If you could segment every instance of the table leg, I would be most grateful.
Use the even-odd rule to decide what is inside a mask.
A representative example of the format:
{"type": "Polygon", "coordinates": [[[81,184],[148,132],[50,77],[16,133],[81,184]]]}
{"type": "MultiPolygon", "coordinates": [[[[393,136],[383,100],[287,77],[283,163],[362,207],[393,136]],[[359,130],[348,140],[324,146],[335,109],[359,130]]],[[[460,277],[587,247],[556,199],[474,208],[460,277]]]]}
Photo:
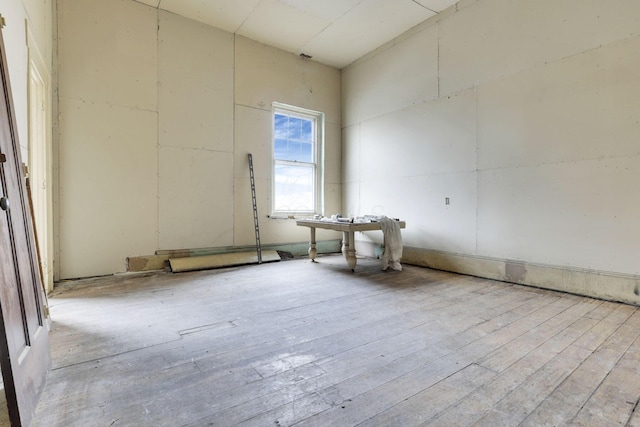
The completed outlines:
{"type": "Polygon", "coordinates": [[[315,227],[311,227],[310,229],[311,235],[308,252],[310,258],[312,262],[315,262],[315,259],[317,255],[316,242],[316,231],[315,227]]]}
{"type": "Polygon", "coordinates": [[[357,263],[356,256],[354,234],[354,232],[349,232],[345,231],[343,234],[343,246],[342,251],[345,257],[348,264],[352,271],[355,271],[356,263],[357,263]]]}
{"type": "Polygon", "coordinates": [[[341,251],[345,258],[346,260],[348,245],[348,232],[344,231],[343,234],[342,246],[341,251]]]}

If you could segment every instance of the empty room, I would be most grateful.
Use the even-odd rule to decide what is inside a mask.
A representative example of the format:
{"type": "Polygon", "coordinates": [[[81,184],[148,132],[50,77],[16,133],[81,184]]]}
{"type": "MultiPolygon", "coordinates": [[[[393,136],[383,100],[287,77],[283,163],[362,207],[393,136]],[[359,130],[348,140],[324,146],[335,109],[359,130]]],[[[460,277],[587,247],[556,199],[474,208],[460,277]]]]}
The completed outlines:
{"type": "Polygon", "coordinates": [[[0,200],[1,273],[0,306],[1,426],[56,426],[640,426],[640,1],[630,0],[1,0],[0,200]]]}

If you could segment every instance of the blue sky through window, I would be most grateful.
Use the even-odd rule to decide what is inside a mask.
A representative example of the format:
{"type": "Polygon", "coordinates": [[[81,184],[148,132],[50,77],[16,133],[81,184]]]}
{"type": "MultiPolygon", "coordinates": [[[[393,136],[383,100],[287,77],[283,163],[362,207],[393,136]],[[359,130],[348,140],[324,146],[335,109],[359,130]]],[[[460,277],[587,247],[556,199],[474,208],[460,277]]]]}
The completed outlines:
{"type": "Polygon", "coordinates": [[[314,160],[313,145],[314,141],[313,134],[313,120],[299,117],[276,113],[274,117],[274,135],[275,139],[274,146],[274,156],[276,160],[295,161],[299,162],[312,163],[314,160]]]}

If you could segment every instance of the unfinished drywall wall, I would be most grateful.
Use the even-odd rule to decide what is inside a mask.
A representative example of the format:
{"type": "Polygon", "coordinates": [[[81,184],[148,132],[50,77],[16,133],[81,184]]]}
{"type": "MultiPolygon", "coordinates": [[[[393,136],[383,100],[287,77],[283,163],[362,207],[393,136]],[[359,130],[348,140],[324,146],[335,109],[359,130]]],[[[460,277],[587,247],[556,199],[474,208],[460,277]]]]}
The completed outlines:
{"type": "Polygon", "coordinates": [[[59,0],[60,144],[60,248],[61,278],[82,277],[125,271],[127,257],[151,255],[160,250],[231,247],[253,244],[254,237],[247,154],[252,152],[255,161],[262,244],[305,241],[309,236],[292,221],[267,219],[270,206],[271,103],[275,101],[326,112],[326,208],[331,212],[340,212],[341,194],[340,178],[341,124],[339,71],[233,34],[130,0],[112,2],[59,0]]]}
{"type": "MultiPolygon", "coordinates": [[[[273,47],[267,46],[239,35],[236,39],[235,113],[235,135],[234,177],[235,203],[234,244],[238,246],[255,244],[247,152],[253,155],[261,238],[263,242],[277,243],[298,242],[309,239],[309,230],[302,227],[296,227],[293,220],[267,218],[271,208],[271,184],[272,150],[271,146],[272,102],[278,102],[325,113],[324,181],[325,201],[325,214],[341,212],[341,167],[340,158],[341,146],[340,71],[290,54],[273,47]]],[[[330,236],[336,237],[336,233],[319,233],[318,240],[330,236]]]]}
{"type": "Polygon", "coordinates": [[[233,200],[233,87],[234,45],[233,34],[163,11],[159,11],[159,77],[158,90],[159,136],[159,234],[158,248],[173,249],[225,246],[233,245],[233,204],[223,202],[233,200]]]}
{"type": "Polygon", "coordinates": [[[158,156],[157,69],[157,12],[153,9],[132,1],[103,2],[99,0],[58,2],[59,119],[60,215],[60,249],[59,258],[61,278],[92,276],[122,271],[126,252],[139,253],[157,245],[158,202],[157,193],[158,156]]]}
{"type": "MultiPolygon", "coordinates": [[[[28,101],[27,90],[28,84],[29,50],[27,42],[27,33],[31,34],[34,46],[50,71],[52,60],[52,0],[3,0],[0,6],[0,14],[5,20],[5,26],[2,30],[6,52],[9,75],[11,86],[22,159],[25,163],[28,158],[28,101]]],[[[50,79],[50,75],[44,77],[50,79]]]]}
{"type": "MultiPolygon", "coordinates": [[[[640,176],[640,120],[640,79],[636,71],[640,66],[640,4],[631,0],[617,2],[616,7],[596,1],[537,1],[477,0],[451,9],[368,55],[343,71],[344,138],[344,206],[353,214],[377,213],[407,219],[407,229],[402,233],[412,261],[420,262],[420,249],[439,266],[483,276],[480,259],[492,261],[485,275],[495,278],[495,262],[503,262],[501,278],[508,279],[504,262],[517,262],[538,267],[529,284],[552,287],[544,277],[545,268],[623,276],[634,282],[638,275],[640,198],[633,189],[640,176]],[[443,262],[448,253],[453,262],[443,262]]],[[[557,288],[598,296],[603,284],[596,280],[590,286],[575,286],[568,281],[557,288]]],[[[632,288],[621,286],[616,293],[607,288],[606,298],[637,302],[632,288]]],[[[363,242],[379,239],[373,234],[362,238],[363,242]]],[[[527,283],[527,276],[515,281],[527,283]]]]}

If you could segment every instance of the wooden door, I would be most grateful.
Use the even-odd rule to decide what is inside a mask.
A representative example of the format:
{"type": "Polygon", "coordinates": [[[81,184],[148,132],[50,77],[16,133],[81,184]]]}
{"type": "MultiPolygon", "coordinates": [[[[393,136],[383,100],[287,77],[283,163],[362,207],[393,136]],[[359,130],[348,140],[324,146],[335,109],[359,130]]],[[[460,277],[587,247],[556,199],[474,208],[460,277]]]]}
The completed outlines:
{"type": "Polygon", "coordinates": [[[39,397],[45,384],[47,372],[51,362],[46,321],[43,308],[43,293],[38,268],[31,214],[29,209],[17,134],[17,129],[13,110],[3,36],[0,30],[0,77],[2,88],[0,95],[0,282],[0,361],[10,419],[13,426],[28,426],[33,417],[39,397]]]}

